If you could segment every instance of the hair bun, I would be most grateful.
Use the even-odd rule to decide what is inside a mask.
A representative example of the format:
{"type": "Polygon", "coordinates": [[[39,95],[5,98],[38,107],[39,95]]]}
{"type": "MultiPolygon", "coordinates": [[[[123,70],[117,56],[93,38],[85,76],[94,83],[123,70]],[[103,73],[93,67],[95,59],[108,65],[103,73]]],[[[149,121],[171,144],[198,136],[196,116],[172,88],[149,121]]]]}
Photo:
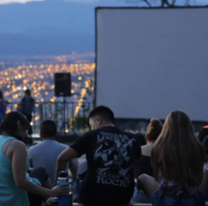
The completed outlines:
{"type": "Polygon", "coordinates": [[[162,126],[161,125],[161,121],[158,119],[151,119],[150,121],[150,125],[154,127],[162,126]]]}

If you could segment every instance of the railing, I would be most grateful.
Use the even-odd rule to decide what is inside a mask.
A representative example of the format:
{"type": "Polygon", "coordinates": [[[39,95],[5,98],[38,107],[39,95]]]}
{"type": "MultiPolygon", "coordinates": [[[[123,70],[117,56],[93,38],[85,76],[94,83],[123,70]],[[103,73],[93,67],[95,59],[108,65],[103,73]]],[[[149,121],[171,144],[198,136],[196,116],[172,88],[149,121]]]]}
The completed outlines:
{"type": "MultiPolygon", "coordinates": [[[[33,133],[39,133],[39,126],[41,122],[42,121],[46,119],[50,119],[55,121],[59,130],[60,135],[69,135],[67,134],[71,132],[69,131],[76,132],[83,132],[87,130],[87,117],[89,113],[89,112],[92,108],[92,103],[90,102],[84,102],[80,103],[74,102],[37,102],[39,103],[35,103],[35,107],[32,115],[33,117],[31,124],[32,125],[33,133]]],[[[10,103],[7,107],[7,112],[14,111],[18,110],[17,109],[17,103],[10,103]]]]}

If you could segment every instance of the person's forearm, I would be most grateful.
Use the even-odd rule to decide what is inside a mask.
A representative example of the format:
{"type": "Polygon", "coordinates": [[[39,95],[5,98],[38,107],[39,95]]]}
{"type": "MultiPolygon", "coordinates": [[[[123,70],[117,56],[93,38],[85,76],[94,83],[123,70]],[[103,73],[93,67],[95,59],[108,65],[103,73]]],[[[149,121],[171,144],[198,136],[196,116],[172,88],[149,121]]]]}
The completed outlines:
{"type": "Polygon", "coordinates": [[[43,196],[48,197],[52,196],[51,195],[50,191],[52,190],[48,189],[47,189],[43,187],[37,185],[31,182],[26,179],[24,182],[23,180],[19,186],[18,184],[18,187],[29,192],[34,194],[43,196]]]}

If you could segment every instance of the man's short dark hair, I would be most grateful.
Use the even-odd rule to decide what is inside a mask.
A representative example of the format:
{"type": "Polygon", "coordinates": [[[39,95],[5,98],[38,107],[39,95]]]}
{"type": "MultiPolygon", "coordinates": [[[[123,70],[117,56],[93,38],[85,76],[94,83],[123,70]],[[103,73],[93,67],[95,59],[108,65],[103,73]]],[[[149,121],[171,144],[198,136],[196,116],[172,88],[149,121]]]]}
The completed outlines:
{"type": "Polygon", "coordinates": [[[57,127],[55,122],[51,120],[45,120],[41,122],[40,127],[40,131],[44,137],[50,137],[48,138],[52,137],[55,137],[57,133],[57,127]]]}
{"type": "Polygon", "coordinates": [[[109,108],[105,106],[99,106],[95,108],[90,112],[90,113],[88,117],[88,120],[93,117],[98,116],[104,121],[108,123],[114,123],[114,115],[113,111],[109,108]]]}

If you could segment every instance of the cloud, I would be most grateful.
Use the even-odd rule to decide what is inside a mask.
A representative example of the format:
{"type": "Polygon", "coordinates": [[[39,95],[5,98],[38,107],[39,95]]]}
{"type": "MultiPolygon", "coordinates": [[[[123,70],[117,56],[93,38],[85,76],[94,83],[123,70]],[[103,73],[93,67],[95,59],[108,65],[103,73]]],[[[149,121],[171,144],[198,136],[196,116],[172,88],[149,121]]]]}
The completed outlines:
{"type": "Polygon", "coordinates": [[[33,2],[46,1],[44,0],[0,0],[0,4],[10,4],[17,3],[24,4],[29,2],[33,2]]]}

